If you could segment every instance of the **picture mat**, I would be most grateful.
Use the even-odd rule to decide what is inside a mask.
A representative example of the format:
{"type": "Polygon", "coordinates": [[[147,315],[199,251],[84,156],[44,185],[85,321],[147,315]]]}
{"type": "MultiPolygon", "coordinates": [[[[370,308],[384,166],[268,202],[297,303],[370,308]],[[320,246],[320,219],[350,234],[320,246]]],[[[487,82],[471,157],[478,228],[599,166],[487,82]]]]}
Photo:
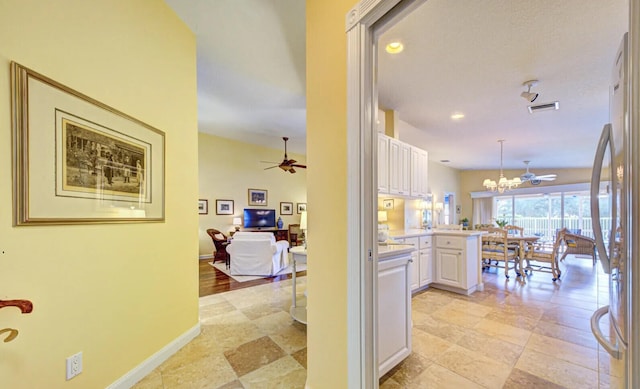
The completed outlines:
{"type": "Polygon", "coordinates": [[[46,219],[106,219],[123,218],[164,219],[164,135],[133,121],[129,118],[121,116],[33,77],[27,73],[28,103],[28,133],[25,138],[28,142],[28,170],[26,180],[28,213],[26,217],[31,220],[46,219]],[[147,167],[152,171],[148,192],[158,195],[149,197],[150,202],[136,201],[124,202],[102,197],[82,199],[56,196],[56,176],[62,172],[52,172],[56,164],[56,132],[55,109],[73,113],[77,116],[91,119],[95,122],[104,124],[134,138],[148,139],[150,144],[158,146],[153,149],[154,155],[147,167]]]}

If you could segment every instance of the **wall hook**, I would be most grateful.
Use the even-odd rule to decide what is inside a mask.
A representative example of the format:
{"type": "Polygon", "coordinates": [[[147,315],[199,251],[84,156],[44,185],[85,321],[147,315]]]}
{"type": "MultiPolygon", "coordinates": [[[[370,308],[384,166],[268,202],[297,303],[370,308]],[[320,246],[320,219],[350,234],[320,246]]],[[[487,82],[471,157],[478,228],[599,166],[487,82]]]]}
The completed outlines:
{"type": "Polygon", "coordinates": [[[6,307],[13,306],[19,308],[23,314],[31,313],[33,309],[33,305],[31,301],[27,300],[0,300],[0,309],[6,307]]]}
{"type": "Polygon", "coordinates": [[[5,343],[11,342],[13,340],[17,337],[19,332],[18,331],[17,329],[7,328],[3,328],[5,329],[0,330],[0,335],[4,334],[4,333],[8,332],[9,334],[4,340],[5,343]]]}

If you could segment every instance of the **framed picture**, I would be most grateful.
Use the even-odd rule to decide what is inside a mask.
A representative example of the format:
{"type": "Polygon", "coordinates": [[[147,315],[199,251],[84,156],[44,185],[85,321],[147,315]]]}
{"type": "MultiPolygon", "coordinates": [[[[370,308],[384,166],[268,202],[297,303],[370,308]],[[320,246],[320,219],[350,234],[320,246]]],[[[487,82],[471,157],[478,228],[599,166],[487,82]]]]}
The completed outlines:
{"type": "Polygon", "coordinates": [[[394,200],[392,199],[383,199],[383,209],[387,210],[388,209],[394,209],[394,200]]]}
{"type": "Polygon", "coordinates": [[[12,61],[11,74],[13,146],[14,226],[31,225],[84,224],[164,221],[165,153],[165,137],[164,132],[12,61]]]}
{"type": "Polygon", "coordinates": [[[283,215],[292,215],[293,213],[293,203],[289,202],[280,202],[280,214],[283,215]]]}
{"type": "Polygon", "coordinates": [[[307,204],[305,203],[297,203],[297,213],[299,214],[307,211],[307,204]]]}
{"type": "Polygon", "coordinates": [[[268,206],[267,195],[267,190],[257,189],[248,189],[248,206],[268,206]]]}
{"type": "Polygon", "coordinates": [[[216,200],[216,215],[233,215],[234,213],[234,201],[232,200],[216,200]]]}
{"type": "Polygon", "coordinates": [[[208,214],[208,200],[204,199],[199,199],[198,202],[198,211],[200,215],[204,215],[208,214]]]}

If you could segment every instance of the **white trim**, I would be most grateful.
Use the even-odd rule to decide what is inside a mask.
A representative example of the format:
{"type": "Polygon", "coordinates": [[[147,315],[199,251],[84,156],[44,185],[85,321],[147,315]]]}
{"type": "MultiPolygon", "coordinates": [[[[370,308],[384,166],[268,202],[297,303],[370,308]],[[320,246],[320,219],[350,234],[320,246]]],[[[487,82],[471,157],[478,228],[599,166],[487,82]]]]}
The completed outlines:
{"type": "Polygon", "coordinates": [[[578,183],[576,184],[550,185],[546,186],[535,187],[517,188],[501,194],[497,192],[482,191],[470,192],[471,198],[473,199],[478,198],[504,196],[534,194],[542,194],[560,192],[589,191],[590,189],[590,183],[578,183]]]}
{"type": "Polygon", "coordinates": [[[199,260],[205,259],[209,259],[214,258],[214,255],[212,254],[206,254],[202,255],[199,255],[199,260]]]}
{"type": "Polygon", "coordinates": [[[377,388],[379,384],[378,377],[377,342],[377,233],[375,226],[377,203],[377,132],[373,124],[377,109],[377,94],[374,82],[374,71],[377,67],[376,58],[376,33],[373,27],[375,23],[378,30],[390,26],[426,0],[361,0],[346,14],[347,50],[347,170],[348,174],[347,187],[348,230],[347,235],[347,277],[348,281],[347,300],[348,314],[347,318],[348,338],[348,388],[377,388]]]}
{"type": "Polygon", "coordinates": [[[161,349],[107,387],[107,389],[123,389],[130,388],[149,374],[156,368],[187,344],[193,339],[200,334],[200,322],[166,345],[161,349]]]}

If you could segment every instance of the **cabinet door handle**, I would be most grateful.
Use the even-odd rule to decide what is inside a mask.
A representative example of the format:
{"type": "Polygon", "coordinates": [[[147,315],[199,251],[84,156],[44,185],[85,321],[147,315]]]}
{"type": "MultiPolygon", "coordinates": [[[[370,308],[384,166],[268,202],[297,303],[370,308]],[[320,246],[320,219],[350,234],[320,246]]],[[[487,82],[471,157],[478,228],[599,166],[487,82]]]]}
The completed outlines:
{"type": "Polygon", "coordinates": [[[409,259],[409,262],[412,263],[414,262],[413,259],[409,259]]]}

